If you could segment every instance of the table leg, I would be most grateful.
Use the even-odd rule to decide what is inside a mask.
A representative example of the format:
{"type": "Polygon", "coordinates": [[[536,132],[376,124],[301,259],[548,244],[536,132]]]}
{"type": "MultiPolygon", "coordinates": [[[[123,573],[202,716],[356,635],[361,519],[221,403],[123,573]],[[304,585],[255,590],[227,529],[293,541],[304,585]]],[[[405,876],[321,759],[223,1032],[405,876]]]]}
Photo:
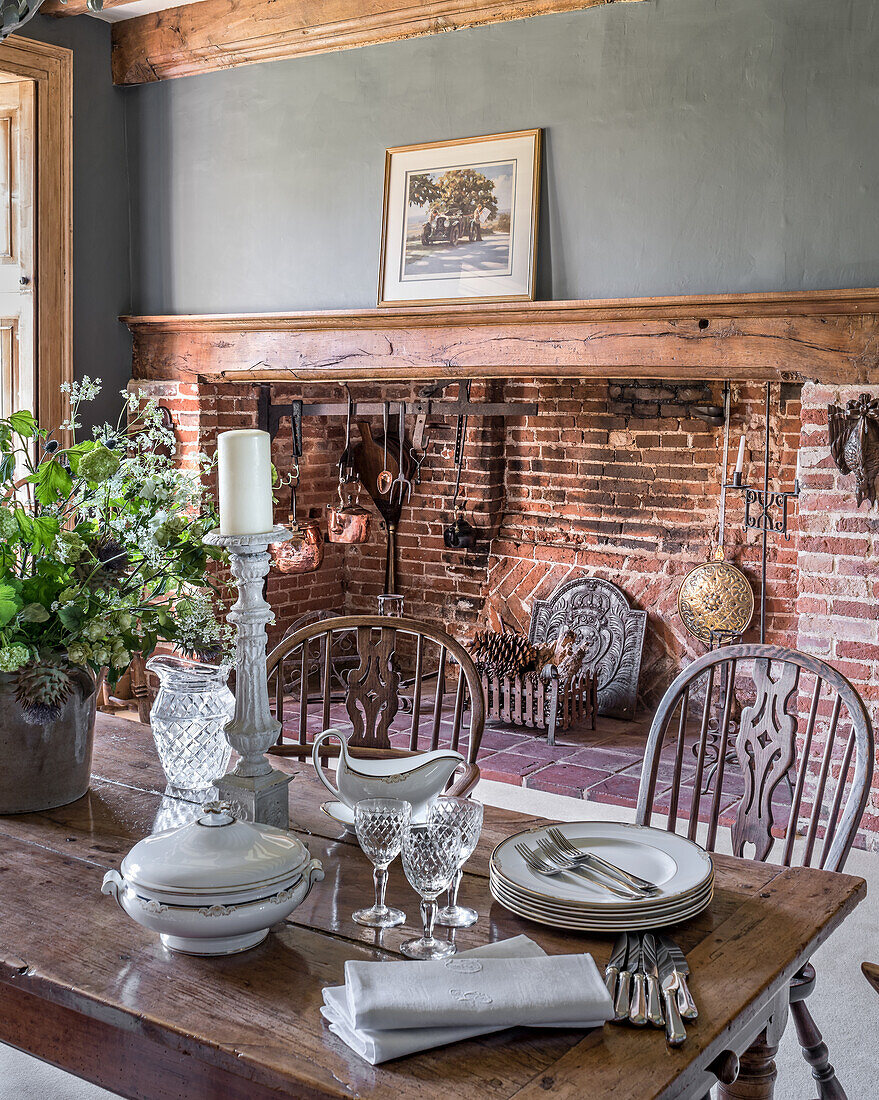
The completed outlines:
{"type": "Polygon", "coordinates": [[[777,1073],[774,1057],[778,1049],[778,1044],[769,1042],[765,1030],[740,1058],[740,1066],[738,1078],[733,1084],[718,1086],[717,1100],[772,1100],[777,1073]]]}

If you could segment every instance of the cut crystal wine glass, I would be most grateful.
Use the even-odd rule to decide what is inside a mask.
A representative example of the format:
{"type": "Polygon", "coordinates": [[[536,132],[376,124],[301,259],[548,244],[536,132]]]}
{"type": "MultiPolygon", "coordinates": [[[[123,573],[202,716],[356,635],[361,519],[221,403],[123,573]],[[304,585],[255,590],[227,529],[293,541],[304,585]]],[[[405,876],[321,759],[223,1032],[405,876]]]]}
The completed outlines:
{"type": "Polygon", "coordinates": [[[480,836],[483,820],[483,805],[475,800],[451,796],[440,796],[429,809],[429,822],[446,825],[458,829],[461,835],[461,845],[458,868],[448,892],[447,905],[440,909],[436,916],[436,924],[447,927],[469,927],[478,920],[477,910],[456,904],[463,873],[463,867],[474,851],[480,836]]]}
{"type": "Polygon", "coordinates": [[[400,852],[403,832],[411,817],[411,803],[402,800],[377,798],[358,801],[354,808],[356,834],[361,847],[374,866],[375,901],[373,906],[355,911],[352,920],[362,925],[375,928],[387,928],[396,926],[405,922],[405,912],[385,905],[385,895],[389,865],[400,852]]]}
{"type": "Polygon", "coordinates": [[[407,826],[403,831],[402,860],[405,874],[410,884],[421,897],[421,909],[423,932],[420,938],[407,941],[401,945],[402,952],[409,957],[421,960],[442,958],[455,953],[457,947],[451,942],[437,940],[433,934],[436,911],[436,897],[452,885],[460,858],[461,834],[457,828],[441,824],[422,823],[407,826]]]}

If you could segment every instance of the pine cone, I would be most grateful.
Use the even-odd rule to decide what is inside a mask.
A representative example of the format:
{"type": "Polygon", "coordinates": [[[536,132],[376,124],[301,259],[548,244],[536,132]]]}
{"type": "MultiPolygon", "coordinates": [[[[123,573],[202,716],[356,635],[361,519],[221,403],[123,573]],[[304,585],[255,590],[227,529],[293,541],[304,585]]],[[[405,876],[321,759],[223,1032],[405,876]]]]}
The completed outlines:
{"type": "Polygon", "coordinates": [[[530,671],[536,667],[539,655],[537,650],[524,636],[512,633],[499,633],[491,631],[484,631],[476,634],[470,650],[479,671],[495,675],[515,677],[530,671]]]}

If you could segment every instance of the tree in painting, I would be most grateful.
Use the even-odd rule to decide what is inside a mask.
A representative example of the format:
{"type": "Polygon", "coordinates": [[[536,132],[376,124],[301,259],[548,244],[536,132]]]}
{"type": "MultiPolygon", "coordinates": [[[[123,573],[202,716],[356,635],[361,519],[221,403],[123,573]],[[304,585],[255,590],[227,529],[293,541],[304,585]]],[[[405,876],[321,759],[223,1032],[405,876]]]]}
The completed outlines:
{"type": "Polygon", "coordinates": [[[471,214],[482,206],[493,216],[497,213],[498,204],[494,194],[495,186],[494,181],[474,169],[449,169],[438,179],[439,201],[447,209],[458,208],[464,213],[471,214]]]}
{"type": "Polygon", "coordinates": [[[463,213],[471,214],[479,208],[486,208],[491,216],[496,215],[498,207],[494,182],[482,173],[470,168],[448,170],[436,178],[430,173],[414,174],[409,177],[409,204],[416,206],[430,206],[435,204],[447,211],[458,209],[463,213]]]}
{"type": "Polygon", "coordinates": [[[411,175],[409,181],[409,193],[408,200],[410,205],[419,206],[427,206],[437,201],[440,196],[440,190],[429,173],[411,175]]]}

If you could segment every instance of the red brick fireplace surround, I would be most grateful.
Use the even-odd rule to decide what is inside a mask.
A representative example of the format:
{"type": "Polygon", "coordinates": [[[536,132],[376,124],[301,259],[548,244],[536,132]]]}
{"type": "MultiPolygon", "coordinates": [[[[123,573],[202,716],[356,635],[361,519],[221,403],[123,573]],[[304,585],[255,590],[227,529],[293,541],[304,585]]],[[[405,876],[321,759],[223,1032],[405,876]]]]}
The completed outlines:
{"type": "MultiPolygon", "coordinates": [[[[677,590],[684,573],[709,557],[716,545],[723,431],[695,417],[693,407],[722,404],[722,378],[732,379],[730,472],[741,432],[747,433],[745,480],[762,481],[765,384],[771,382],[771,482],[776,489],[791,489],[799,451],[802,492],[790,511],[790,539],[769,539],[767,639],[826,658],[855,683],[879,728],[879,508],[855,504],[852,479],[837,471],[828,449],[827,406],[867,392],[879,397],[879,372],[873,347],[879,298],[872,290],[804,303],[802,315],[790,316],[792,296],[774,296],[787,312],[764,315],[752,304],[770,296],[705,300],[691,310],[692,336],[674,311],[682,300],[670,299],[660,308],[666,337],[698,343],[698,348],[658,352],[674,363],[633,364],[630,344],[635,325],[618,302],[613,317],[566,315],[557,347],[580,322],[617,336],[598,364],[570,352],[551,378],[541,358],[545,345],[516,352],[534,367],[501,365],[489,370],[460,353],[442,364],[414,361],[413,311],[406,316],[406,345],[363,372],[356,361],[346,373],[318,358],[314,334],[263,319],[238,320],[232,337],[218,336],[215,319],[135,319],[135,384],[170,409],[183,452],[213,451],[219,430],[257,425],[259,385],[270,382],[273,403],[343,401],[340,381],[348,377],[355,400],[414,400],[439,377],[474,377],[472,401],[538,402],[537,416],[469,419],[460,494],[480,539],[474,551],[446,550],[441,531],[450,520],[455,420],[434,418],[429,422],[430,447],[420,483],[403,513],[398,535],[398,586],[409,614],[441,624],[461,640],[487,625],[527,630],[533,604],[569,577],[587,575],[613,580],[649,616],[639,692],[647,716],[673,675],[705,648],[686,633],[677,612],[677,590]],[[736,342],[763,338],[767,369],[759,365],[757,348],[740,349],[745,367],[735,368],[736,342]],[[812,347],[812,376],[804,360],[803,343],[812,347]],[[294,348],[301,370],[284,369],[294,348]]],[[[370,542],[353,546],[328,545],[320,572],[301,576],[271,575],[268,595],[277,616],[275,637],[312,609],[373,611],[383,584],[385,535],[379,515],[373,514],[370,542]]],[[[322,520],[335,498],[344,418],[305,417],[298,512],[322,520]]],[[[511,741],[496,732],[495,775],[505,777],[504,758],[514,759],[513,781],[564,791],[570,771],[586,774],[576,737],[569,737],[568,764],[526,734],[511,741]]],[[[728,495],[725,551],[759,589],[759,534],[744,531],[741,494],[728,495]]],[[[613,723],[607,719],[596,752],[629,799],[638,770],[614,745],[613,723]]],[[[290,424],[284,419],[272,453],[282,477],[291,469],[290,424]]],[[[866,843],[879,848],[879,783],[863,820],[866,843]]],[[[482,346],[491,335],[495,358],[508,338],[482,323],[468,330],[482,346]]],[[[322,336],[337,353],[344,348],[353,326],[346,324],[322,336]]],[[[430,327],[425,343],[447,337],[450,322],[430,327]]],[[[380,322],[374,321],[367,336],[353,327],[360,356],[380,322]]],[[[282,489],[276,518],[286,521],[288,493],[282,489]]],[[[540,335],[544,312],[527,331],[540,335]]],[[[494,307],[495,325],[509,317],[494,307]]],[[[758,638],[756,615],[747,639],[758,638]]],[[[368,310],[357,319],[388,316],[368,310]]]]}

